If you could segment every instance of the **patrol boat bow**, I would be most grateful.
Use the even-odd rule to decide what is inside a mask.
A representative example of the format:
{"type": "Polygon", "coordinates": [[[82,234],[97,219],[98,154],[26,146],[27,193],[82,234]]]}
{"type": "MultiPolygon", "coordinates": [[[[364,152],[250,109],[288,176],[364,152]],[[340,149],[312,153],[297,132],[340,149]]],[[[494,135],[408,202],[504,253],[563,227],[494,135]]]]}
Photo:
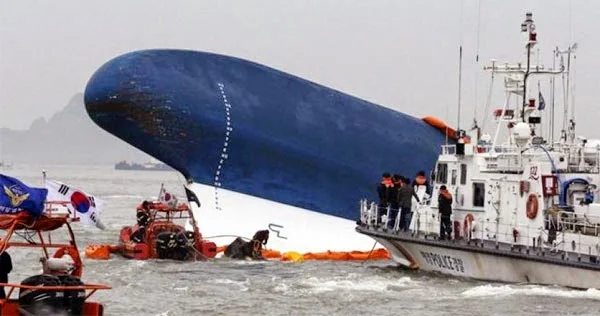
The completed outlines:
{"type": "MultiPolygon", "coordinates": [[[[569,75],[562,58],[559,69],[548,69],[531,64],[531,52],[538,39],[530,12],[522,25],[527,61],[513,65],[495,62],[484,68],[494,74],[504,76],[506,98],[503,108],[493,111],[497,124],[493,139],[487,134],[471,143],[443,146],[435,170],[433,197],[430,202],[419,204],[408,232],[400,232],[396,229],[385,229],[387,220],[382,224],[377,221],[377,206],[365,200],[361,201],[361,221],[356,230],[375,239],[386,247],[395,261],[414,268],[485,280],[555,284],[578,288],[600,288],[600,207],[597,188],[600,178],[600,155],[599,142],[575,137],[573,118],[565,118],[565,128],[559,141],[543,139],[541,119],[545,106],[541,92],[537,91],[538,101],[528,89],[532,75],[540,76],[569,75]],[[441,240],[438,195],[442,185],[447,186],[454,199],[451,220],[452,233],[451,240],[441,240]],[[501,144],[498,140],[502,134],[508,134],[506,143],[501,144]],[[511,103],[515,96],[524,102],[511,103]]],[[[571,57],[574,46],[566,52],[571,57]]]]}

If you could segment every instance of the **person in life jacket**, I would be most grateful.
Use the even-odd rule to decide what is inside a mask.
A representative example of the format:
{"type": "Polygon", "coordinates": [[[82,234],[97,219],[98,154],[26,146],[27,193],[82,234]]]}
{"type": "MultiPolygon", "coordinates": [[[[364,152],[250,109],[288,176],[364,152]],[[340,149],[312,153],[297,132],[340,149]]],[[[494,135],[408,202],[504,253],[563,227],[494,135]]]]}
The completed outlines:
{"type": "Polygon", "coordinates": [[[438,198],[438,208],[440,215],[440,240],[451,239],[452,228],[451,225],[452,203],[452,195],[448,191],[445,185],[440,186],[440,192],[438,198]]]}
{"type": "Polygon", "coordinates": [[[421,170],[421,171],[418,172],[415,178],[412,183],[412,186],[415,187],[415,191],[416,190],[416,186],[425,185],[426,189],[426,193],[429,195],[431,195],[431,186],[430,186],[426,176],[425,177],[425,172],[421,170]]]}
{"type": "Polygon", "coordinates": [[[387,213],[387,208],[390,204],[393,197],[393,182],[390,174],[386,172],[382,176],[382,180],[377,186],[377,190],[379,199],[378,218],[378,222],[381,222],[381,216],[387,213]]]}
{"type": "Polygon", "coordinates": [[[142,205],[142,209],[136,211],[136,217],[138,229],[134,232],[133,232],[130,238],[133,241],[137,243],[143,242],[145,234],[146,227],[149,223],[151,214],[150,213],[150,201],[143,201],[142,205]]]}
{"type": "Polygon", "coordinates": [[[400,222],[400,229],[404,231],[408,231],[409,229],[412,218],[412,197],[414,197],[419,202],[420,202],[419,198],[416,194],[414,188],[410,184],[410,180],[407,178],[403,178],[403,184],[398,191],[398,200],[401,211],[400,222]]]}

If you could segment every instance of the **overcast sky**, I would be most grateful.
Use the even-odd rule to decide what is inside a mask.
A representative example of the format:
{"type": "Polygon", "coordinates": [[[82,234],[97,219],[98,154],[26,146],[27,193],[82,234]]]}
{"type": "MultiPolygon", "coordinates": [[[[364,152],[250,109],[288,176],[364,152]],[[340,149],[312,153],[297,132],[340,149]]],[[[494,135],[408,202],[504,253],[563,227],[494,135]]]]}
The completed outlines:
{"type": "MultiPolygon", "coordinates": [[[[547,66],[552,64],[552,49],[556,46],[566,47],[573,42],[578,43],[575,78],[576,111],[579,115],[578,132],[599,138],[600,132],[594,125],[600,120],[597,102],[600,85],[600,1],[590,0],[537,1],[511,0],[432,0],[428,1],[404,0],[382,1],[347,0],[197,1],[61,1],[0,0],[0,126],[24,130],[39,116],[49,117],[64,107],[74,94],[82,91],[93,72],[112,57],[134,50],[152,48],[183,48],[220,53],[256,61],[379,104],[417,116],[434,115],[456,124],[458,61],[458,48],[462,43],[464,50],[462,123],[471,121],[476,107],[481,121],[490,76],[481,70],[482,64],[492,58],[504,61],[515,61],[521,54],[520,24],[526,11],[532,11],[537,28],[542,59],[547,66]],[[480,63],[474,62],[479,51],[480,63]]],[[[501,105],[501,86],[498,85],[492,108],[501,105]]],[[[550,98],[548,88],[542,87],[548,104],[550,98]]]]}

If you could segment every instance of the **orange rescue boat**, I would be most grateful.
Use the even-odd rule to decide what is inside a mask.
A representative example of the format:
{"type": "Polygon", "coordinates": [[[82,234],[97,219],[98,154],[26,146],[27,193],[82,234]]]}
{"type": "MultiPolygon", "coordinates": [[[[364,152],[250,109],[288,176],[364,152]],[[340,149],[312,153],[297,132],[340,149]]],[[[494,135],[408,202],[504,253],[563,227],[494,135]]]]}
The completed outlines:
{"type": "Polygon", "coordinates": [[[196,260],[204,260],[215,257],[217,249],[215,243],[203,239],[198,229],[192,212],[188,205],[183,203],[174,206],[170,206],[163,202],[145,201],[137,207],[137,225],[123,227],[120,234],[118,247],[104,246],[93,246],[86,249],[86,255],[98,258],[107,257],[107,252],[116,252],[127,258],[140,260],[153,259],[196,260]],[[186,223],[193,228],[190,232],[185,229],[186,223]]]}
{"type": "Polygon", "coordinates": [[[14,214],[0,214],[0,230],[7,232],[0,240],[0,254],[4,254],[8,249],[15,250],[21,248],[28,250],[34,248],[41,250],[41,259],[44,273],[26,278],[20,284],[8,283],[0,283],[6,292],[6,298],[0,300],[0,315],[33,315],[41,311],[45,314],[60,314],[100,316],[104,314],[104,306],[100,303],[87,300],[97,291],[110,289],[110,286],[98,284],[84,284],[80,279],[83,273],[83,266],[70,223],[79,220],[66,214],[52,214],[50,204],[62,204],[66,202],[47,202],[47,211],[37,218],[25,211],[14,214]],[[67,232],[66,236],[55,235],[60,228],[66,228],[67,232]],[[16,288],[18,292],[18,298],[12,297],[16,288]],[[20,237],[21,240],[12,240],[20,237]]]}

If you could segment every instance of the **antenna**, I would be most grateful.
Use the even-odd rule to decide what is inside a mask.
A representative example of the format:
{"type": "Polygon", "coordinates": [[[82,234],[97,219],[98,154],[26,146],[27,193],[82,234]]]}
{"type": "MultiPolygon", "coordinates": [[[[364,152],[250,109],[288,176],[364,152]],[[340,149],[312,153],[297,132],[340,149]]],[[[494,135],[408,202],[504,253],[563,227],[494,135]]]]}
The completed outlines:
{"type": "Polygon", "coordinates": [[[523,122],[525,122],[525,110],[527,102],[527,80],[530,74],[531,49],[537,42],[537,35],[535,31],[535,26],[532,19],[532,13],[527,11],[525,20],[521,26],[521,32],[526,33],[526,46],[527,50],[526,55],[527,61],[526,70],[524,74],[523,85],[523,100],[522,104],[521,117],[523,122]]]}
{"type": "MultiPolygon", "coordinates": [[[[555,80],[554,76],[551,76],[551,104],[550,133],[550,139],[551,141],[550,144],[552,148],[554,145],[554,141],[555,119],[555,80]]],[[[554,72],[555,71],[556,65],[556,59],[558,52],[558,48],[557,46],[554,50],[553,55],[553,64],[552,68],[554,72]]]]}
{"type": "Polygon", "coordinates": [[[458,101],[457,122],[457,131],[461,130],[460,129],[460,123],[461,103],[461,94],[462,74],[462,45],[460,45],[459,50],[459,62],[458,83],[458,101]]]}
{"type": "MultiPolygon", "coordinates": [[[[480,129],[477,122],[477,118],[478,110],[477,112],[478,104],[478,89],[479,91],[478,84],[479,80],[478,79],[479,69],[475,69],[474,92],[474,101],[473,106],[474,104],[473,123],[474,127],[472,127],[477,129],[477,134],[478,134],[477,138],[479,141],[480,135],[480,129]]],[[[481,1],[477,0],[477,26],[476,45],[475,64],[479,64],[480,40],[480,34],[481,12],[481,1]]]]}
{"type": "Polygon", "coordinates": [[[578,47],[577,43],[574,43],[565,50],[562,51],[557,49],[556,55],[560,56],[561,68],[564,69],[564,55],[567,55],[566,78],[566,83],[564,72],[562,73],[563,85],[564,108],[563,115],[563,129],[562,133],[565,141],[568,139],[567,135],[570,131],[569,128],[573,126],[574,122],[574,109],[571,109],[571,119],[569,122],[569,111],[570,105],[572,106],[571,102],[569,102],[569,92],[571,88],[570,83],[571,61],[571,55],[575,56],[575,51],[578,47]]]}
{"type": "Polygon", "coordinates": [[[572,52],[573,66],[573,70],[574,74],[571,79],[571,87],[570,85],[571,93],[571,101],[570,105],[571,111],[571,119],[574,123],[575,119],[575,81],[576,75],[575,77],[576,68],[575,64],[576,56],[575,51],[577,48],[577,43],[574,43],[571,47],[572,52]]]}

